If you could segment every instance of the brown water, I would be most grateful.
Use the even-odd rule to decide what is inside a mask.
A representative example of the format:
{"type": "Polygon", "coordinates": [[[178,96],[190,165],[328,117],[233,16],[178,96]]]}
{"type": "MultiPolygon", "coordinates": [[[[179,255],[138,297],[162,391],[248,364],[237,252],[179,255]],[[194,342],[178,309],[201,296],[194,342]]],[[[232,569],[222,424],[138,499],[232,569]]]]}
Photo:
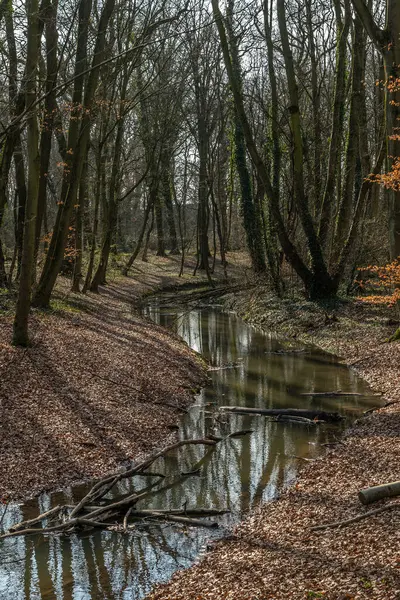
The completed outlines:
{"type": "MultiPolygon", "coordinates": [[[[225,415],[222,420],[215,420],[218,405],[232,405],[266,407],[310,407],[338,411],[350,418],[378,402],[376,398],[370,398],[368,386],[350,370],[329,356],[312,349],[296,346],[255,330],[233,314],[212,307],[188,311],[173,308],[155,299],[145,308],[146,314],[156,322],[173,329],[195,350],[199,352],[214,366],[230,367],[210,372],[211,381],[197,397],[194,406],[181,418],[179,437],[184,438],[203,437],[211,433],[227,433],[242,429],[251,429],[255,432],[245,437],[228,440],[209,450],[199,447],[188,447],[154,464],[153,470],[167,474],[163,484],[171,482],[170,488],[147,501],[146,508],[183,507],[229,508],[232,514],[219,518],[219,530],[185,528],[165,524],[140,526],[131,533],[96,532],[84,535],[14,538],[0,542],[0,600],[46,599],[69,600],[110,599],[138,600],[143,597],[155,583],[168,580],[175,571],[193,564],[213,537],[224,535],[251,507],[275,497],[282,488],[295,480],[301,457],[316,457],[323,449],[322,443],[340,434],[340,428],[322,425],[311,428],[303,425],[272,422],[263,417],[225,415]],[[366,396],[316,399],[299,395],[304,392],[332,390],[359,392],[366,396]],[[179,478],[179,474],[201,466],[200,476],[179,478]]],[[[21,506],[9,506],[2,518],[3,529],[22,519],[30,518],[58,503],[77,501],[87,490],[86,486],[77,486],[62,493],[47,495],[21,506]]],[[[123,494],[149,486],[150,478],[136,478],[120,484],[118,493],[123,494]]]]}

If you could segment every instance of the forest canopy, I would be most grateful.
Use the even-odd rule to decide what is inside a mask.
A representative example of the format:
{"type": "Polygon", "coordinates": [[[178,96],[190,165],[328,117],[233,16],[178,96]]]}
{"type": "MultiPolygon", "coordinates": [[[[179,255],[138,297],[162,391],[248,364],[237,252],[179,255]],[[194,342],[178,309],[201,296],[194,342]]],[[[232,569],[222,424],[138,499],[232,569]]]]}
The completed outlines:
{"type": "Polygon", "coordinates": [[[400,225],[398,144],[400,39],[400,8],[395,0],[265,0],[189,1],[149,0],[32,0],[23,1],[0,0],[0,285],[17,290],[14,344],[28,345],[28,317],[31,306],[48,307],[59,274],[69,275],[73,292],[97,291],[105,282],[111,253],[122,253],[125,276],[142,250],[153,247],[157,254],[197,255],[197,268],[205,271],[210,281],[217,252],[225,269],[229,250],[246,247],[255,273],[269,280],[278,294],[284,293],[284,271],[291,268],[309,299],[331,298],[352,284],[357,267],[393,261],[400,255],[400,225]]]}

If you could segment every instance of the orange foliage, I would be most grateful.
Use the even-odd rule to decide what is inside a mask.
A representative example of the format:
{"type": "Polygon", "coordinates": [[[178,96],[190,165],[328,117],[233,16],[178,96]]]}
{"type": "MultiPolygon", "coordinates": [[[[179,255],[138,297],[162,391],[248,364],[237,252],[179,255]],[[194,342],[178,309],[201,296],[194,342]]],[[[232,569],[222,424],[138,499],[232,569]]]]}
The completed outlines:
{"type": "Polygon", "coordinates": [[[392,170],[387,173],[379,174],[370,176],[370,181],[381,184],[388,189],[392,189],[396,191],[400,191],[400,158],[395,158],[392,165],[392,170]]]}
{"type": "Polygon", "coordinates": [[[365,270],[375,276],[362,282],[362,287],[371,286],[375,294],[366,296],[359,296],[358,300],[368,303],[386,305],[392,307],[396,305],[400,300],[400,258],[384,266],[370,266],[365,270]]]}
{"type": "MultiPolygon", "coordinates": [[[[370,286],[375,293],[373,295],[361,296],[357,298],[363,302],[385,305],[392,307],[396,305],[400,302],[400,257],[394,261],[384,266],[369,266],[366,270],[373,275],[373,278],[367,280],[362,283],[362,287],[370,286]]],[[[396,192],[400,191],[400,156],[393,156],[391,168],[390,172],[374,175],[370,175],[369,180],[384,186],[385,188],[395,190],[396,192]]],[[[390,77],[384,84],[390,93],[398,93],[400,90],[400,78],[396,78],[390,77]]],[[[400,141],[400,128],[396,126],[388,139],[400,141]]],[[[391,104],[396,105],[395,101],[391,101],[391,104]]],[[[379,85],[383,82],[376,82],[379,85]]]]}

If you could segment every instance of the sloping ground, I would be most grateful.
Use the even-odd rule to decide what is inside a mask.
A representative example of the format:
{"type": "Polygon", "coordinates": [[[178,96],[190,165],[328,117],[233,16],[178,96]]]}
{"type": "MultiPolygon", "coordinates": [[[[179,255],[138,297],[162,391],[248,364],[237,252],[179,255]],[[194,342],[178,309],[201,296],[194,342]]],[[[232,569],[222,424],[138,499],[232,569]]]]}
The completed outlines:
{"type": "MultiPolygon", "coordinates": [[[[324,598],[331,600],[368,599],[391,600],[400,599],[400,507],[363,520],[345,527],[313,532],[311,526],[352,518],[372,509],[359,504],[357,493],[360,488],[400,479],[400,403],[371,413],[359,420],[338,445],[327,450],[327,456],[304,467],[296,486],[284,493],[278,501],[265,505],[236,529],[230,539],[219,543],[193,568],[175,575],[169,584],[157,588],[147,600],[275,600],[324,598]]],[[[257,323],[336,351],[364,377],[376,391],[383,391],[385,401],[400,401],[400,343],[382,344],[383,340],[393,331],[393,325],[387,325],[387,315],[382,310],[351,303],[327,309],[303,301],[283,303],[252,293],[251,297],[235,297],[229,305],[257,323]]],[[[391,503],[400,504],[398,500],[377,502],[372,508],[391,503]]]]}
{"type": "Polygon", "coordinates": [[[176,336],[142,318],[132,307],[132,302],[148,291],[176,282],[176,265],[160,258],[156,265],[143,266],[138,279],[124,278],[102,290],[100,295],[72,295],[67,300],[61,299],[61,293],[68,290],[68,282],[61,283],[53,312],[34,312],[31,322],[33,346],[27,350],[10,346],[12,323],[12,311],[0,313],[0,494],[3,499],[35,495],[41,490],[59,488],[71,482],[101,475],[118,468],[124,460],[138,458],[166,442],[179,413],[173,406],[184,407],[192,401],[193,393],[204,381],[204,365],[176,336]]]}

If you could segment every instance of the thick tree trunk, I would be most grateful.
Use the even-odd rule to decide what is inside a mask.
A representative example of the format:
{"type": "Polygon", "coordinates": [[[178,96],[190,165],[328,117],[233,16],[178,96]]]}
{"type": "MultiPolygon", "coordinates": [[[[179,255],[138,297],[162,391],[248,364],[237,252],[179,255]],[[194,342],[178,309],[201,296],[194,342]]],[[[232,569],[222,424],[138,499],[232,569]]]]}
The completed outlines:
{"type": "Polygon", "coordinates": [[[359,499],[362,504],[367,505],[378,501],[382,499],[391,497],[400,496],[400,481],[398,481],[389,483],[364,489],[360,491],[358,495],[359,499]]]}
{"type": "Polygon", "coordinates": [[[148,262],[147,253],[148,255],[148,248],[151,234],[154,227],[154,206],[153,209],[151,213],[151,220],[147,230],[142,257],[142,262],[148,262]]]}

